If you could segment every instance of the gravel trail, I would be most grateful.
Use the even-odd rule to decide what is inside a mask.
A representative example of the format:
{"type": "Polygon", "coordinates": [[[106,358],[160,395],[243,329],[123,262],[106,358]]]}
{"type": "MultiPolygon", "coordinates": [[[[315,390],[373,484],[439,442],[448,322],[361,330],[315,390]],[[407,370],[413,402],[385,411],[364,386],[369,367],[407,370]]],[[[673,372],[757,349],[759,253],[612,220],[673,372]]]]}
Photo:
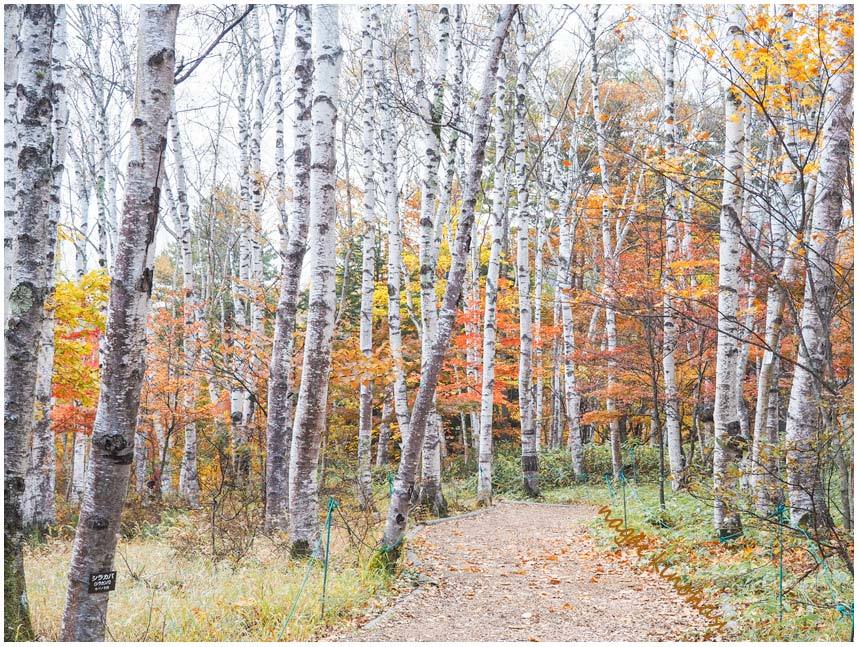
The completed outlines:
{"type": "Polygon", "coordinates": [[[502,502],[480,513],[420,527],[409,541],[410,554],[424,584],[404,595],[383,614],[346,634],[333,636],[328,640],[383,641],[646,641],[700,639],[706,621],[656,574],[637,569],[627,554],[598,552],[585,527],[597,514],[595,508],[583,505],[539,505],[502,502]]]}

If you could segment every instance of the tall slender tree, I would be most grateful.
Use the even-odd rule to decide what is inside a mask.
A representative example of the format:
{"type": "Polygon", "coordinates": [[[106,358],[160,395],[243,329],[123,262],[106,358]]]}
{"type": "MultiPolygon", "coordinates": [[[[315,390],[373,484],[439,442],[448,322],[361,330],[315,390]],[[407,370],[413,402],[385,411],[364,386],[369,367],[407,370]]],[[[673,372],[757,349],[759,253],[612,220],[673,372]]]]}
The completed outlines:
{"type": "Polygon", "coordinates": [[[154,244],[166,144],[167,127],[171,112],[174,84],[176,24],[178,5],[144,5],[141,9],[138,31],[137,77],[120,243],[113,269],[99,402],[93,433],[93,449],[84,498],[76,533],[61,633],[63,640],[103,640],[105,634],[108,593],[88,593],[91,575],[113,570],[121,511],[129,483],[135,432],[144,367],[146,319],[153,281],[154,244]]]}
{"type": "MultiPolygon", "coordinates": [[[[35,402],[36,411],[29,463],[26,476],[23,507],[24,525],[43,530],[56,521],[55,488],[56,477],[55,468],[56,457],[55,434],[51,426],[52,412],[52,388],[55,320],[52,308],[46,308],[39,341],[35,402]]],[[[51,51],[53,115],[52,131],[53,147],[51,194],[52,223],[59,223],[61,206],[60,192],[63,178],[68,140],[68,107],[66,87],[66,67],[68,52],[66,6],[57,5],[51,51]]],[[[56,264],[51,264],[48,277],[48,292],[52,294],[55,281],[56,264]]],[[[48,242],[52,249],[56,246],[57,231],[55,226],[48,233],[52,236],[48,242]]]]}
{"type": "MultiPolygon", "coordinates": [[[[375,99],[374,94],[374,63],[372,43],[370,7],[362,7],[362,85],[363,117],[362,128],[364,200],[363,211],[361,302],[360,321],[360,345],[362,354],[368,358],[372,357],[373,347],[373,297],[375,288],[376,210],[376,196],[374,154],[375,99]]],[[[373,507],[372,498],[371,454],[373,394],[372,381],[362,377],[360,388],[358,452],[358,485],[359,503],[362,509],[373,507]]]]}
{"type": "Polygon", "coordinates": [[[310,202],[310,165],[311,101],[313,66],[311,47],[312,24],[309,5],[297,5],[294,10],[296,55],[293,73],[295,88],[293,103],[294,116],[293,134],[294,138],[292,211],[287,232],[286,249],[281,270],[281,289],[274,326],[274,338],[269,376],[268,403],[266,437],[267,456],[266,465],[266,525],[272,529],[285,530],[288,526],[289,490],[289,453],[291,444],[293,417],[291,383],[293,336],[295,328],[301,272],[306,251],[310,202]]]}
{"type": "Polygon", "coordinates": [[[50,289],[58,211],[52,207],[53,161],[52,38],[56,17],[55,8],[49,5],[26,5],[21,10],[17,78],[15,212],[18,218],[13,222],[12,269],[7,295],[7,315],[5,331],[4,488],[4,637],[8,640],[28,640],[33,638],[25,580],[23,554],[24,533],[22,508],[29,447],[34,427],[38,357],[44,318],[44,308],[50,289]]]}
{"type": "Polygon", "coordinates": [[[818,195],[814,203],[810,235],[805,246],[805,286],[799,324],[800,344],[789,398],[785,436],[787,451],[787,469],[791,522],[795,525],[803,524],[818,529],[830,528],[832,523],[821,473],[824,447],[828,440],[823,437],[820,410],[830,354],[830,332],[836,288],[836,254],[842,219],[843,198],[850,155],[850,144],[853,120],[853,41],[852,37],[853,5],[841,5],[837,12],[843,27],[835,36],[838,66],[834,72],[828,118],[824,129],[817,189],[818,195]]]}
{"type": "Polygon", "coordinates": [[[516,112],[514,126],[515,154],[515,171],[517,198],[517,225],[516,270],[519,301],[519,399],[522,473],[525,491],[530,496],[539,496],[537,442],[534,424],[532,381],[532,365],[533,333],[531,319],[531,278],[529,244],[531,217],[530,213],[528,169],[526,163],[527,142],[526,129],[528,63],[526,45],[525,22],[522,8],[519,8],[516,26],[517,69],[516,94],[516,112]]]}
{"type": "Polygon", "coordinates": [[[505,164],[507,137],[505,115],[506,102],[505,91],[507,70],[502,58],[497,66],[493,126],[495,138],[493,187],[491,213],[491,240],[485,287],[480,425],[479,432],[477,496],[479,505],[490,505],[492,496],[492,438],[495,381],[494,377],[496,356],[497,330],[497,304],[502,242],[504,225],[503,211],[507,203],[508,182],[505,164]]]}
{"type": "Polygon", "coordinates": [[[339,42],[338,7],[330,5],[321,5],[314,8],[313,20],[314,92],[311,111],[312,129],[310,145],[309,225],[311,232],[311,275],[307,324],[301,380],[296,408],[290,455],[289,484],[289,505],[291,550],[294,555],[305,555],[318,552],[318,505],[319,487],[317,477],[319,450],[327,416],[327,404],[336,301],[335,279],[337,267],[336,258],[335,143],[338,112],[338,83],[342,49],[339,42]]]}
{"type": "MultiPolygon", "coordinates": [[[[731,536],[741,531],[741,523],[738,511],[729,509],[728,500],[733,494],[737,465],[731,466],[740,442],[738,411],[739,388],[737,382],[738,341],[740,334],[737,316],[738,308],[740,246],[744,146],[744,106],[740,88],[729,82],[725,95],[725,127],[724,166],[720,219],[719,264],[718,326],[714,420],[715,443],[713,456],[714,526],[721,536],[731,536]]],[[[729,11],[728,56],[733,56],[742,48],[745,41],[745,18],[741,7],[737,4],[729,11]]]]}

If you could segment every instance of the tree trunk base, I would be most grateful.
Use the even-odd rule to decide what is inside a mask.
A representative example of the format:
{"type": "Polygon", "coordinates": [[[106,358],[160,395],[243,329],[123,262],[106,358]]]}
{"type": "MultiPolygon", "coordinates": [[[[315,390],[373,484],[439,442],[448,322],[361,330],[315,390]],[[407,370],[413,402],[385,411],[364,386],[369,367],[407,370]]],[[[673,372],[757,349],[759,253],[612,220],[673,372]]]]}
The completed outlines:
{"type": "Polygon", "coordinates": [[[523,475],[523,487],[528,497],[535,498],[540,497],[540,491],[538,479],[538,474],[536,473],[527,473],[523,475]]]}
{"type": "Polygon", "coordinates": [[[446,517],[448,514],[448,506],[446,501],[440,488],[423,484],[418,492],[417,499],[418,503],[425,506],[430,509],[433,515],[437,517],[446,517]]]}

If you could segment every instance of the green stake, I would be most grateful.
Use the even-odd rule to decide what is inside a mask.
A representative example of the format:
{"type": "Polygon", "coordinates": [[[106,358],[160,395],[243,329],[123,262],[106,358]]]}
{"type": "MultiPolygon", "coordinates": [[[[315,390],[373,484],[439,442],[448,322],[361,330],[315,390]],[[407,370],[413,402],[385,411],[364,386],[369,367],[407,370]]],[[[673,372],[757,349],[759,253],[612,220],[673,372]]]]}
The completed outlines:
{"type": "Polygon", "coordinates": [[[323,582],[321,608],[321,617],[324,617],[327,582],[329,562],[330,546],[330,541],[333,510],[339,506],[333,497],[329,497],[328,509],[326,521],[326,543],[324,559],[323,582]]]}

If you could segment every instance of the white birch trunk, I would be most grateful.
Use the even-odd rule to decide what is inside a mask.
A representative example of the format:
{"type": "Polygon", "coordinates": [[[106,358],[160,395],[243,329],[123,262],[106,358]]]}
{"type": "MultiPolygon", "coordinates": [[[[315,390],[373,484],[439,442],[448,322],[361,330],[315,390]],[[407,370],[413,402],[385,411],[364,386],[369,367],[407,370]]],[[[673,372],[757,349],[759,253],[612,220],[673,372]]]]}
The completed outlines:
{"type": "Polygon", "coordinates": [[[532,342],[529,237],[530,216],[529,195],[526,161],[526,89],[528,69],[525,35],[525,23],[520,6],[516,25],[517,69],[516,98],[516,116],[514,124],[516,188],[517,192],[517,216],[518,222],[516,255],[519,304],[520,347],[519,352],[519,393],[521,452],[523,483],[526,493],[533,497],[539,495],[537,446],[534,424],[532,389],[532,342]]]}
{"type": "Polygon", "coordinates": [[[142,423],[143,416],[139,416],[137,427],[135,431],[134,442],[135,490],[138,496],[143,500],[146,494],[147,476],[147,457],[148,459],[147,435],[144,427],[142,423]]]}
{"type": "Polygon", "coordinates": [[[293,104],[295,114],[293,164],[293,199],[281,279],[281,289],[275,321],[275,333],[269,377],[266,441],[267,449],[266,472],[266,526],[271,529],[284,531],[288,528],[290,447],[292,440],[293,409],[290,377],[292,370],[293,334],[295,329],[301,271],[307,247],[308,220],[310,204],[309,192],[312,72],[311,33],[312,29],[309,5],[299,5],[294,8],[295,22],[295,65],[292,72],[295,85],[293,104]]]}
{"type": "Polygon", "coordinates": [[[55,10],[50,5],[28,5],[23,8],[19,36],[21,47],[18,55],[16,132],[17,148],[15,198],[15,213],[12,268],[9,287],[6,293],[4,446],[4,635],[7,640],[33,639],[24,575],[22,507],[30,443],[37,418],[34,414],[39,349],[44,319],[44,305],[49,296],[57,222],[51,199],[53,173],[52,124],[53,114],[51,57],[55,10]]]}
{"type": "MultiPolygon", "coordinates": [[[[789,398],[785,436],[788,489],[792,526],[807,525],[816,529],[829,529],[833,524],[827,504],[827,496],[821,473],[826,443],[820,436],[824,427],[820,420],[821,394],[829,361],[830,345],[829,335],[836,291],[835,261],[842,216],[843,198],[849,161],[853,114],[853,69],[848,63],[832,78],[829,115],[824,129],[817,189],[805,259],[805,286],[800,321],[800,344],[789,398]]],[[[852,39],[840,34],[837,49],[838,55],[850,61],[853,53],[852,39]]],[[[853,5],[843,5],[838,8],[839,19],[852,26],[853,21],[853,5]]]]}
{"type": "Polygon", "coordinates": [[[339,42],[338,7],[329,5],[315,7],[313,16],[314,94],[311,111],[312,129],[310,148],[310,202],[309,225],[311,232],[311,275],[306,337],[302,373],[293,429],[289,475],[289,504],[291,552],[295,555],[319,554],[317,542],[319,535],[318,502],[319,490],[317,474],[320,445],[326,422],[327,402],[336,301],[335,281],[336,271],[335,131],[338,114],[338,87],[340,60],[343,53],[339,42]]]}
{"type": "MultiPolygon", "coordinates": [[[[416,80],[415,92],[418,98],[423,128],[423,161],[421,179],[421,201],[419,221],[420,233],[419,240],[422,368],[428,358],[437,330],[437,309],[435,291],[435,266],[433,249],[435,236],[434,217],[440,159],[440,124],[443,108],[443,86],[448,64],[448,46],[450,38],[448,7],[444,6],[439,7],[437,62],[437,74],[432,85],[432,96],[428,94],[421,60],[416,5],[408,5],[411,72],[416,80]]],[[[422,476],[418,500],[429,506],[437,516],[442,516],[447,510],[441,487],[440,424],[434,414],[431,423],[427,428],[423,449],[422,476]]]]}
{"type": "Polygon", "coordinates": [[[89,443],[89,436],[82,432],[75,432],[74,437],[72,463],[72,471],[70,493],[69,499],[70,503],[76,506],[80,504],[83,498],[85,482],[86,466],[89,443]]]}
{"type": "Polygon", "coordinates": [[[372,9],[372,18],[375,35],[373,41],[377,90],[380,118],[380,167],[385,197],[385,209],[388,232],[388,261],[387,274],[389,343],[394,380],[393,385],[394,404],[402,445],[406,443],[410,430],[410,416],[408,408],[402,341],[400,304],[401,286],[402,247],[398,207],[396,147],[396,130],[392,97],[388,84],[388,63],[381,45],[381,26],[377,8],[372,9]]]}
{"type": "MultiPolygon", "coordinates": [[[[737,317],[738,309],[740,242],[744,146],[743,105],[740,90],[729,83],[725,97],[725,130],[724,169],[720,223],[718,321],[714,431],[715,438],[713,460],[714,496],[714,527],[721,536],[731,536],[742,530],[739,514],[729,506],[728,498],[734,495],[737,482],[733,474],[737,469],[739,437],[737,367],[740,331],[737,317]]],[[[731,11],[729,22],[729,38],[728,51],[732,54],[745,43],[744,18],[741,8],[738,4],[731,11]]]]}
{"type": "MultiPolygon", "coordinates": [[[[568,443],[573,473],[577,480],[583,480],[586,476],[584,465],[584,455],[581,434],[580,396],[577,387],[574,356],[575,350],[575,329],[571,302],[574,294],[572,267],[576,223],[570,221],[571,190],[568,186],[568,197],[565,201],[565,206],[561,209],[558,296],[560,303],[562,323],[562,339],[564,386],[564,408],[566,412],[566,419],[569,429],[568,443]]],[[[571,166],[571,175],[578,176],[577,147],[577,139],[574,135],[570,153],[574,156],[571,166]]]]}
{"type": "MultiPolygon", "coordinates": [[[[795,122],[788,114],[783,121],[784,157],[780,170],[783,180],[777,184],[780,199],[776,204],[782,207],[770,216],[770,264],[774,277],[767,290],[764,330],[764,349],[758,373],[755,414],[752,432],[751,479],[758,511],[765,514],[770,514],[778,501],[780,488],[775,477],[777,468],[776,452],[777,436],[777,419],[774,426],[776,432],[775,436],[768,435],[768,419],[778,398],[776,356],[781,336],[782,317],[786,293],[784,282],[792,278],[797,264],[794,256],[787,257],[788,241],[797,241],[790,231],[789,224],[798,220],[792,213],[798,208],[796,196],[801,196],[801,187],[797,186],[799,178],[794,165],[798,162],[795,122]]],[[[793,13],[791,7],[785,7],[786,29],[793,27],[793,13]]]]}
{"type": "Polygon", "coordinates": [[[418,454],[423,441],[435,391],[452,332],[458,303],[461,296],[471,238],[473,219],[482,170],[488,133],[488,114],[495,83],[494,79],[503,42],[516,11],[515,6],[506,5],[499,11],[483,76],[481,93],[474,112],[472,144],[473,152],[464,186],[462,205],[452,253],[452,260],[438,321],[438,333],[432,348],[432,354],[422,371],[420,384],[411,415],[411,429],[404,446],[388,511],[381,551],[390,558],[396,556],[404,536],[414,488],[418,454]]]}
{"type": "MultiPolygon", "coordinates": [[[[56,461],[55,436],[51,427],[52,387],[54,348],[54,327],[55,319],[52,311],[45,311],[39,343],[35,400],[35,423],[29,465],[25,481],[24,504],[24,524],[43,530],[56,521],[55,499],[56,461]]],[[[68,141],[68,109],[66,87],[66,64],[68,53],[66,38],[66,6],[57,5],[52,44],[53,136],[53,170],[51,188],[51,222],[59,223],[60,216],[60,193],[65,166],[65,160],[68,141]]],[[[53,263],[48,271],[48,291],[53,291],[56,269],[53,263]]],[[[50,245],[56,246],[56,228],[51,230],[50,245]]]]}
{"type": "Polygon", "coordinates": [[[542,443],[543,413],[543,380],[542,337],[541,331],[542,319],[543,277],[543,256],[545,212],[540,212],[537,217],[536,226],[535,272],[533,331],[533,341],[534,345],[533,360],[534,365],[533,412],[535,435],[535,449],[539,453],[542,443]]]}
{"type": "Polygon", "coordinates": [[[184,158],[174,97],[170,127],[176,179],[176,198],[178,218],[179,240],[181,252],[183,280],[183,311],[184,323],[183,350],[185,357],[184,369],[186,384],[183,395],[183,406],[188,418],[184,427],[184,446],[179,479],[179,493],[191,508],[199,507],[200,492],[197,463],[197,427],[193,412],[199,393],[199,380],[197,376],[199,339],[196,330],[196,322],[202,320],[197,293],[195,287],[193,260],[191,241],[192,233],[184,158]]]}
{"type": "MultiPolygon", "coordinates": [[[[674,180],[668,174],[664,177],[665,193],[665,266],[662,279],[663,301],[663,376],[665,388],[665,425],[672,490],[678,491],[685,483],[685,464],[681,443],[681,428],[680,403],[678,393],[675,356],[678,340],[678,323],[675,311],[674,296],[678,289],[677,280],[672,264],[677,260],[679,210],[676,202],[681,198],[676,195],[674,180]]],[[[666,157],[673,162],[677,154],[676,141],[677,132],[675,122],[675,81],[674,74],[676,47],[674,32],[679,19],[680,5],[672,5],[668,25],[668,40],[664,61],[664,80],[665,84],[662,131],[666,157]]]]}
{"type": "Polygon", "coordinates": [[[175,61],[174,50],[178,5],[144,5],[140,12],[135,103],[120,243],[113,269],[100,397],[93,433],[93,449],[84,498],[74,544],[61,635],[63,640],[104,640],[108,593],[88,594],[90,574],[112,570],[122,508],[129,482],[140,391],[144,371],[146,318],[153,280],[154,242],[159,206],[159,192],[173,92],[175,61]]]}
{"type": "Polygon", "coordinates": [[[17,120],[17,68],[20,26],[22,7],[15,4],[5,4],[4,9],[4,187],[4,316],[8,320],[9,307],[8,298],[11,290],[13,251],[16,221],[15,200],[16,196],[17,140],[16,134],[17,120]]]}
{"type": "MultiPolygon", "coordinates": [[[[362,276],[359,343],[362,354],[370,360],[373,350],[373,298],[375,286],[376,200],[374,153],[374,125],[375,121],[373,69],[374,62],[372,48],[370,8],[365,6],[362,10],[362,86],[363,114],[362,131],[364,182],[363,226],[362,245],[362,276]]],[[[371,455],[373,392],[372,381],[362,378],[360,385],[359,406],[358,465],[358,497],[361,510],[373,508],[371,465],[371,455]]]]}
{"type": "Polygon", "coordinates": [[[602,199],[601,229],[604,263],[601,299],[605,312],[606,349],[608,353],[606,410],[610,417],[609,424],[613,471],[615,478],[619,477],[622,464],[619,424],[615,416],[616,408],[613,394],[616,382],[614,353],[616,349],[616,315],[613,303],[613,282],[616,277],[616,263],[610,225],[610,187],[605,149],[606,138],[604,117],[600,104],[599,92],[600,82],[596,44],[600,5],[593,5],[592,12],[593,23],[590,32],[591,56],[591,83],[592,105],[596,134],[596,144],[601,185],[603,194],[602,199]]]}

